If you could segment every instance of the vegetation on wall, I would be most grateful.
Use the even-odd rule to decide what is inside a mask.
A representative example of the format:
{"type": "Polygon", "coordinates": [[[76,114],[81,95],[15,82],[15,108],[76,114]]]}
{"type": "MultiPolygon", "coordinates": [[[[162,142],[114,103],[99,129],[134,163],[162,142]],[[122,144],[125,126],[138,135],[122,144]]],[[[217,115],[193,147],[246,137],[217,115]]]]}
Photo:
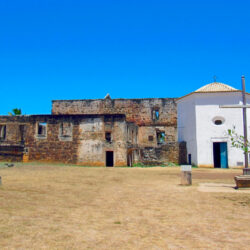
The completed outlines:
{"type": "Polygon", "coordinates": [[[8,115],[13,116],[21,115],[22,113],[21,109],[15,108],[11,110],[13,111],[12,112],[8,112],[8,115]]]}

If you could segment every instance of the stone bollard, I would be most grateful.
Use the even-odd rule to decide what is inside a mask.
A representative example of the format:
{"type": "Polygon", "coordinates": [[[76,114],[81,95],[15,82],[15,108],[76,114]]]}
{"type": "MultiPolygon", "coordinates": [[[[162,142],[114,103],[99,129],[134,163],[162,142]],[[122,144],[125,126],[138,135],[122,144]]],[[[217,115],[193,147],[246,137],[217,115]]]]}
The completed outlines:
{"type": "Polygon", "coordinates": [[[192,166],[190,165],[181,165],[181,185],[192,185],[192,166]]]}
{"type": "Polygon", "coordinates": [[[250,168],[244,168],[243,171],[243,175],[250,175],[250,168]]]}

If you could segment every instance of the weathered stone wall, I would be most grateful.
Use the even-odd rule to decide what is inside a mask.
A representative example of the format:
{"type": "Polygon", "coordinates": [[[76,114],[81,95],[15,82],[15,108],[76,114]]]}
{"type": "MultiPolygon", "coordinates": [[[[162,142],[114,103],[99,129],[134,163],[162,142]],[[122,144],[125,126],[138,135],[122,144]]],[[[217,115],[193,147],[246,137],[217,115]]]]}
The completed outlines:
{"type": "Polygon", "coordinates": [[[127,163],[127,127],[124,115],[35,115],[31,116],[15,116],[17,117],[3,116],[0,117],[0,124],[6,124],[6,137],[4,141],[0,141],[0,160],[21,160],[24,153],[26,157],[26,160],[33,161],[55,162],[74,163],[83,165],[106,166],[106,151],[114,151],[114,166],[125,166],[127,163]],[[62,123],[72,124],[71,127],[72,131],[71,136],[62,136],[62,123]],[[42,136],[38,134],[38,123],[46,124],[46,133],[42,136]],[[20,134],[20,125],[25,125],[25,134],[22,142],[20,134]],[[106,130],[113,136],[110,142],[106,142],[105,135],[106,130]],[[24,148],[23,152],[16,154],[15,148],[18,144],[24,148]],[[6,145],[8,149],[8,155],[6,152],[6,145]]]}
{"type": "MultiPolygon", "coordinates": [[[[177,116],[175,98],[131,99],[113,99],[107,98],[96,100],[87,100],[53,101],[52,111],[53,115],[41,116],[27,116],[27,132],[25,135],[25,146],[28,150],[27,154],[30,160],[56,161],[60,162],[75,163],[83,165],[106,166],[106,151],[114,151],[114,165],[118,166],[131,165],[132,162],[138,162],[142,161],[149,162],[172,162],[179,163],[180,155],[180,151],[177,145],[177,116]],[[62,139],[58,136],[64,127],[60,127],[60,123],[64,121],[70,121],[72,125],[73,136],[62,139]],[[47,131],[46,136],[42,137],[37,136],[38,122],[47,122],[47,131]],[[164,133],[164,141],[160,143],[158,138],[159,132],[164,133]],[[112,141],[106,141],[105,134],[110,133],[112,141]]],[[[18,131],[12,134],[10,140],[18,141],[18,131]]],[[[9,130],[11,125],[7,125],[9,130]]],[[[15,131],[14,127],[11,131],[15,131]]]]}
{"type": "Polygon", "coordinates": [[[24,147],[21,145],[16,145],[16,146],[12,144],[13,145],[1,145],[0,148],[0,161],[8,161],[15,162],[22,161],[23,157],[24,147]]]}
{"type": "Polygon", "coordinates": [[[140,126],[139,129],[138,136],[139,146],[142,147],[156,147],[158,146],[157,139],[157,131],[160,131],[165,132],[166,137],[165,138],[165,142],[167,143],[172,142],[176,142],[177,128],[174,126],[140,126]],[[153,138],[153,140],[149,140],[149,136],[153,138]]]}
{"type": "Polygon", "coordinates": [[[71,117],[64,117],[42,116],[32,116],[28,125],[26,137],[25,146],[27,148],[28,152],[29,161],[40,161],[53,162],[76,163],[77,161],[77,153],[79,133],[79,127],[78,122],[75,118],[71,117]],[[72,122],[72,139],[64,141],[59,139],[60,122],[68,121],[72,122]],[[47,122],[47,134],[45,138],[37,136],[37,122],[47,122]]]}
{"type": "MultiPolygon", "coordinates": [[[[14,152],[15,145],[22,145],[24,149],[26,155],[30,161],[62,162],[69,163],[76,163],[77,159],[78,133],[78,125],[76,121],[70,117],[58,116],[58,117],[47,115],[37,115],[32,116],[0,116],[0,124],[6,124],[6,139],[0,142],[0,148],[4,149],[4,146],[12,146],[14,152]],[[73,135],[72,140],[68,141],[64,141],[59,139],[59,127],[61,122],[70,120],[73,123],[73,135]],[[47,122],[47,132],[46,137],[37,137],[37,122],[47,122]],[[21,141],[20,129],[20,125],[25,126],[25,129],[23,137],[23,141],[21,141]]],[[[7,160],[11,157],[13,160],[13,154],[8,156],[2,157],[2,160],[7,160]]],[[[18,156],[17,160],[22,160],[22,157],[18,156]]]]}
{"type": "Polygon", "coordinates": [[[92,118],[88,119],[81,123],[79,129],[80,132],[78,154],[78,163],[82,165],[93,166],[106,166],[106,151],[113,151],[114,155],[114,166],[127,166],[127,161],[126,124],[125,117],[112,117],[111,115],[107,122],[104,117],[92,118]],[[105,138],[105,132],[109,132],[111,135],[111,140],[107,141],[105,138]]]}
{"type": "Polygon", "coordinates": [[[175,98],[160,98],[138,99],[113,99],[105,98],[107,99],[87,100],[61,100],[52,102],[52,114],[100,114],[105,113],[110,114],[114,113],[121,114],[125,114],[127,122],[133,122],[139,126],[137,143],[139,147],[149,146],[154,147],[158,146],[157,139],[157,131],[165,132],[166,138],[165,142],[177,142],[177,115],[175,98]],[[156,119],[155,113],[156,109],[158,113],[158,117],[156,119]],[[154,139],[150,141],[149,137],[154,139]]]}
{"type": "Polygon", "coordinates": [[[141,159],[144,164],[151,165],[165,164],[169,163],[182,164],[186,163],[186,146],[184,142],[180,143],[176,142],[170,142],[163,145],[156,147],[146,147],[141,149],[141,159]]]}
{"type": "Polygon", "coordinates": [[[172,126],[176,126],[177,118],[176,105],[175,98],[150,98],[146,99],[105,99],[83,100],[60,100],[52,101],[52,114],[125,114],[128,122],[135,122],[138,126],[147,125],[172,126]],[[159,119],[153,121],[153,110],[157,109],[159,112],[159,119]]]}

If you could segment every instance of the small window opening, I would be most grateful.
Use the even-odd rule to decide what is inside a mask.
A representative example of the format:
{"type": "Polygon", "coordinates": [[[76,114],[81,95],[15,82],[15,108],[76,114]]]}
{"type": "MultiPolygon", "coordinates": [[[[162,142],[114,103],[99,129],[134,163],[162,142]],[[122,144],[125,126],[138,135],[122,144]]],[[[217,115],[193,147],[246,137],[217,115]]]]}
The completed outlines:
{"type": "Polygon", "coordinates": [[[148,137],[148,141],[153,141],[154,139],[155,138],[151,135],[149,136],[148,137]]]}
{"type": "Polygon", "coordinates": [[[159,110],[158,109],[154,109],[153,112],[153,120],[159,120],[159,110]]]}
{"type": "Polygon", "coordinates": [[[0,125],[0,140],[2,141],[6,139],[6,125],[0,125]]]}
{"type": "Polygon", "coordinates": [[[165,136],[166,138],[165,133],[166,132],[158,131],[157,134],[157,143],[160,144],[164,144],[165,142],[165,136]]]}
{"type": "Polygon", "coordinates": [[[158,120],[159,120],[159,110],[155,110],[155,119],[158,120]]]}
{"type": "Polygon", "coordinates": [[[112,140],[111,136],[111,132],[105,132],[105,136],[106,142],[111,142],[112,140]]]}
{"type": "Polygon", "coordinates": [[[222,120],[215,120],[214,123],[216,125],[221,125],[223,123],[222,120]]]}
{"type": "Polygon", "coordinates": [[[39,137],[45,137],[47,132],[47,123],[43,122],[39,122],[38,125],[38,131],[37,129],[38,132],[37,133],[39,137]]]}
{"type": "Polygon", "coordinates": [[[24,142],[25,136],[25,127],[26,129],[25,125],[19,125],[20,139],[21,142],[24,142]]]}
{"type": "Polygon", "coordinates": [[[69,122],[64,122],[60,124],[60,136],[65,137],[71,137],[72,135],[72,124],[69,122]]]}

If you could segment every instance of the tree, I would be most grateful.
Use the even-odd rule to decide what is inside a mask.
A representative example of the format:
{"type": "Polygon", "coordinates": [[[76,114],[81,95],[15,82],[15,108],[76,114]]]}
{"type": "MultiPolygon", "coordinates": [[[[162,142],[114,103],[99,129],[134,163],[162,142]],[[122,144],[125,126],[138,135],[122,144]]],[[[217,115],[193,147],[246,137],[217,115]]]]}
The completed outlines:
{"type": "Polygon", "coordinates": [[[231,145],[236,148],[242,149],[244,151],[242,152],[248,153],[248,148],[250,148],[250,143],[247,139],[247,146],[245,146],[244,141],[244,136],[240,135],[235,131],[235,127],[232,128],[234,129],[228,129],[228,134],[230,137],[231,141],[231,145]]]}
{"type": "Polygon", "coordinates": [[[13,112],[9,112],[7,113],[11,116],[15,116],[23,114],[22,113],[21,109],[15,108],[11,111],[13,112]]]}

